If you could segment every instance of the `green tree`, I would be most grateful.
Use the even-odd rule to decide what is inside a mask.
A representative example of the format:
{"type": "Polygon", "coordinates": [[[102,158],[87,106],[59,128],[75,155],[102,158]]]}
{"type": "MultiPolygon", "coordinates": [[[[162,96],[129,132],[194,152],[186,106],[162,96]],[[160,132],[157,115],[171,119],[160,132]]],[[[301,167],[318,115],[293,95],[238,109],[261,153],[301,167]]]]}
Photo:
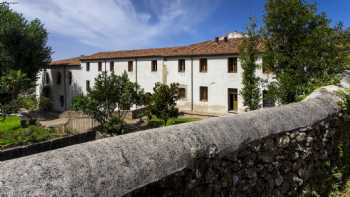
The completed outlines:
{"type": "Polygon", "coordinates": [[[342,39],[340,47],[343,52],[343,54],[344,52],[346,57],[345,61],[346,65],[346,69],[349,70],[350,68],[350,28],[349,28],[345,30],[340,33],[341,39],[342,39]]]}
{"type": "Polygon", "coordinates": [[[124,72],[122,76],[118,76],[113,73],[109,75],[105,72],[103,72],[96,77],[94,87],[90,90],[88,90],[87,96],[78,96],[73,99],[72,108],[77,111],[81,111],[89,115],[100,123],[102,130],[106,132],[121,134],[123,131],[124,120],[128,112],[133,105],[141,105],[143,101],[144,94],[143,89],[140,89],[138,85],[130,81],[126,72],[124,72]]]}
{"type": "Polygon", "coordinates": [[[281,103],[287,103],[294,102],[313,91],[317,87],[338,82],[340,78],[340,74],[344,71],[344,61],[345,53],[339,49],[342,41],[340,32],[342,31],[341,26],[333,28],[330,25],[330,21],[324,13],[318,14],[316,8],[316,4],[309,4],[302,0],[268,0],[266,4],[266,14],[264,18],[265,23],[264,32],[266,51],[264,59],[264,66],[269,66],[276,75],[277,83],[274,84],[279,99],[281,103]]]}
{"type": "Polygon", "coordinates": [[[170,118],[174,118],[178,117],[179,112],[177,108],[176,107],[176,102],[178,99],[178,84],[174,83],[168,85],[160,83],[156,83],[154,88],[153,89],[154,93],[152,94],[151,99],[150,106],[149,106],[151,114],[162,120],[163,120],[164,126],[166,126],[167,122],[170,118]]]}
{"type": "Polygon", "coordinates": [[[247,37],[243,39],[242,43],[240,45],[240,58],[241,64],[243,71],[242,77],[243,77],[242,81],[243,87],[240,93],[242,96],[244,101],[244,105],[248,107],[249,110],[255,110],[259,108],[260,103],[261,99],[260,86],[260,78],[256,76],[256,70],[258,66],[256,63],[259,53],[259,48],[258,50],[260,39],[256,29],[256,23],[254,19],[251,19],[251,21],[247,28],[247,37]]]}
{"type": "Polygon", "coordinates": [[[51,60],[50,56],[51,54],[51,50],[47,45],[47,32],[41,22],[37,19],[30,21],[26,20],[21,14],[15,12],[9,8],[8,4],[4,3],[0,5],[0,72],[0,76],[4,75],[11,70],[20,70],[27,75],[26,76],[34,81],[36,80],[38,71],[43,67],[47,66],[51,60]]]}
{"type": "Polygon", "coordinates": [[[28,88],[28,87],[32,86],[32,82],[27,78],[26,74],[22,73],[20,70],[16,71],[14,70],[10,70],[7,74],[0,77],[0,113],[5,119],[7,114],[18,112],[17,111],[20,106],[19,103],[19,96],[27,94],[28,88]]]}

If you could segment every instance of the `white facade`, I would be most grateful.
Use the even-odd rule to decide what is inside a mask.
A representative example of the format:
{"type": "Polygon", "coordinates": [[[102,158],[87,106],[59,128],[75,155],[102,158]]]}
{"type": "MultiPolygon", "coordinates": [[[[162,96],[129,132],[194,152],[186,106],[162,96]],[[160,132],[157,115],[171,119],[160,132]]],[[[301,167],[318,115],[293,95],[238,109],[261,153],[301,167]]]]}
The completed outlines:
{"type": "MultiPolygon", "coordinates": [[[[39,79],[39,90],[44,86],[49,86],[51,90],[49,95],[52,101],[54,110],[61,111],[69,109],[73,97],[79,95],[87,93],[87,84],[93,87],[95,78],[103,71],[111,72],[120,75],[126,72],[130,80],[137,83],[146,92],[152,93],[155,83],[160,82],[165,84],[178,83],[181,90],[186,94],[177,103],[180,110],[186,112],[210,114],[223,114],[231,112],[241,112],[245,111],[245,107],[240,92],[242,88],[242,75],[243,71],[237,53],[239,53],[238,47],[240,39],[246,35],[237,32],[233,32],[224,36],[215,38],[215,41],[208,41],[184,47],[179,47],[143,50],[125,51],[110,52],[106,55],[99,53],[89,56],[89,58],[75,58],[58,61],[45,71],[50,79],[48,84],[44,85],[48,80],[39,79]],[[206,70],[202,72],[200,64],[202,58],[206,64],[206,70]],[[179,69],[179,60],[184,61],[185,68],[179,69]],[[57,84],[59,72],[63,81],[57,84]],[[152,69],[152,62],[156,62],[156,69],[152,69]],[[73,65],[69,60],[75,60],[73,65]],[[111,69],[111,61],[113,65],[113,72],[111,69]],[[112,52],[115,56],[109,56],[112,52]],[[132,68],[128,65],[132,62],[132,68]],[[145,53],[151,57],[146,57],[145,53]]],[[[262,66],[255,73],[261,78],[268,81],[273,80],[273,75],[262,73],[262,66]]],[[[257,64],[262,65],[262,59],[258,57],[257,64]]]]}
{"type": "MultiPolygon", "coordinates": [[[[229,106],[230,99],[228,93],[230,88],[237,90],[238,104],[238,108],[235,112],[242,112],[246,109],[243,105],[243,101],[239,93],[242,87],[242,70],[239,58],[237,62],[237,72],[231,73],[228,72],[228,58],[236,56],[214,56],[192,57],[152,58],[119,59],[98,61],[81,62],[81,66],[57,66],[46,70],[50,79],[48,84],[51,88],[50,97],[52,101],[54,110],[61,111],[69,109],[73,97],[78,95],[85,94],[87,89],[86,85],[89,80],[91,88],[94,84],[94,80],[101,71],[113,72],[110,69],[110,62],[114,61],[114,72],[119,75],[126,71],[131,81],[136,82],[147,92],[152,92],[155,83],[160,82],[168,84],[173,83],[179,83],[180,88],[185,88],[186,96],[178,101],[178,106],[181,111],[197,113],[220,114],[230,113],[229,106]],[[200,101],[200,87],[207,87],[207,101],[200,101]],[[200,61],[201,57],[207,59],[207,72],[200,72],[200,61]],[[179,72],[179,59],[185,59],[185,72],[179,72]],[[151,61],[157,60],[157,71],[152,71],[151,61]],[[133,67],[132,71],[128,71],[128,62],[133,61],[133,67]],[[102,70],[98,72],[98,62],[102,62],[102,70]],[[61,73],[62,81],[58,84],[58,73],[61,73]],[[70,83],[69,76],[70,72],[72,75],[72,83],[70,83]],[[91,66],[87,71],[87,64],[91,66]]],[[[258,69],[257,75],[266,79],[271,79],[271,76],[262,73],[262,69],[258,69]]],[[[45,84],[45,80],[41,79],[41,84],[45,84]]],[[[261,57],[257,63],[261,64],[261,57]]]]}

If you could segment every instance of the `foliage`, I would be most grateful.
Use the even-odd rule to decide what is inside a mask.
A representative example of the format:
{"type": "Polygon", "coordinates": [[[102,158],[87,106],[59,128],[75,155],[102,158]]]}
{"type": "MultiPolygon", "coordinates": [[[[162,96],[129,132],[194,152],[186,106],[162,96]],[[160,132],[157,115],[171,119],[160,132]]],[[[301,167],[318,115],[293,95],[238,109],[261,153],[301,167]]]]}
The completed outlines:
{"type": "Polygon", "coordinates": [[[28,110],[33,111],[33,110],[37,109],[38,105],[38,103],[35,95],[23,95],[25,96],[20,96],[18,99],[19,106],[28,110]]]}
{"type": "Polygon", "coordinates": [[[346,89],[348,90],[338,92],[338,96],[342,99],[339,103],[342,110],[342,115],[337,122],[337,127],[334,142],[336,148],[334,156],[334,159],[325,162],[322,167],[319,171],[320,173],[318,177],[314,179],[310,185],[314,196],[347,196],[350,192],[350,135],[349,131],[350,125],[350,89],[346,89]]]}
{"type": "Polygon", "coordinates": [[[118,76],[112,73],[108,76],[106,72],[102,72],[104,73],[99,74],[95,80],[95,84],[93,88],[89,90],[86,96],[79,96],[73,99],[72,108],[77,111],[81,111],[89,115],[100,123],[102,131],[109,132],[120,133],[123,131],[116,131],[116,128],[122,129],[123,120],[124,120],[128,112],[133,105],[138,105],[142,104],[144,100],[144,96],[143,89],[140,89],[138,85],[130,81],[126,72],[122,76],[118,76]],[[114,123],[119,125],[110,130],[109,130],[114,123]]]}
{"type": "Polygon", "coordinates": [[[39,111],[48,111],[52,108],[52,104],[50,99],[49,98],[44,96],[40,96],[38,105],[39,111]]]}
{"type": "Polygon", "coordinates": [[[40,21],[37,19],[30,21],[26,20],[21,14],[15,12],[9,8],[7,4],[0,4],[0,72],[0,76],[4,75],[11,70],[20,70],[24,73],[34,82],[37,77],[38,71],[43,67],[48,65],[51,60],[50,56],[51,54],[51,49],[47,45],[47,32],[40,21]]]}
{"type": "MultiPolygon", "coordinates": [[[[183,117],[171,118],[170,118],[165,126],[167,126],[179,124],[185,123],[192,122],[200,120],[201,119],[196,118],[186,117],[181,116],[183,117]]],[[[148,121],[148,124],[151,126],[156,126],[156,127],[160,126],[164,126],[164,121],[154,116],[148,121]]]]}
{"type": "Polygon", "coordinates": [[[152,94],[150,106],[149,106],[151,114],[155,116],[163,121],[163,125],[165,126],[167,125],[167,121],[171,118],[175,118],[177,117],[179,113],[177,108],[176,107],[176,102],[178,99],[178,84],[174,83],[168,85],[160,83],[156,83],[154,88],[153,89],[154,93],[152,94]]]}
{"type": "Polygon", "coordinates": [[[19,105],[18,96],[22,94],[22,96],[26,94],[31,83],[24,73],[20,71],[10,70],[7,74],[0,77],[0,112],[3,116],[4,115],[12,113],[17,112],[19,105]]]}
{"type": "Polygon", "coordinates": [[[345,66],[344,62],[346,54],[344,50],[340,50],[341,43],[344,41],[341,24],[334,28],[330,27],[330,21],[324,13],[318,14],[314,4],[308,4],[303,0],[268,0],[266,4],[266,14],[264,18],[265,25],[264,30],[264,38],[266,49],[266,53],[264,57],[264,64],[272,70],[276,75],[278,92],[276,91],[281,103],[288,103],[297,101],[299,97],[308,94],[318,87],[338,82],[345,66]]]}
{"type": "Polygon", "coordinates": [[[240,93],[244,100],[244,105],[248,107],[250,111],[251,110],[255,110],[259,108],[260,103],[261,99],[259,83],[260,81],[259,77],[256,76],[256,69],[258,66],[256,63],[259,54],[258,47],[260,40],[259,36],[256,30],[256,24],[254,19],[251,19],[251,21],[247,28],[247,38],[243,39],[243,40],[240,46],[240,56],[241,64],[243,71],[243,77],[242,81],[243,87],[240,93]]]}
{"type": "Polygon", "coordinates": [[[340,37],[340,38],[342,41],[339,46],[340,46],[340,50],[342,50],[346,55],[345,59],[346,69],[349,70],[350,68],[350,28],[347,28],[347,29],[340,32],[339,31],[340,37]]]}
{"type": "Polygon", "coordinates": [[[343,113],[343,117],[345,121],[349,121],[350,123],[350,89],[344,89],[346,90],[338,91],[337,94],[341,99],[341,102],[340,100],[339,104],[341,108],[343,113]]]}
{"type": "Polygon", "coordinates": [[[10,131],[15,130],[21,127],[20,120],[21,119],[17,116],[9,116],[5,119],[1,121],[0,122],[0,131],[5,132],[6,132],[10,131]]]}
{"type": "Polygon", "coordinates": [[[80,111],[82,109],[88,107],[86,106],[88,103],[88,98],[85,96],[81,95],[79,96],[75,96],[72,101],[71,108],[72,110],[76,111],[80,111]]]}
{"type": "Polygon", "coordinates": [[[28,144],[46,140],[59,136],[56,132],[56,131],[52,129],[48,129],[40,127],[33,125],[26,128],[21,128],[20,122],[20,118],[16,116],[10,116],[5,119],[6,120],[0,121],[0,149],[5,148],[11,146],[28,144]]]}

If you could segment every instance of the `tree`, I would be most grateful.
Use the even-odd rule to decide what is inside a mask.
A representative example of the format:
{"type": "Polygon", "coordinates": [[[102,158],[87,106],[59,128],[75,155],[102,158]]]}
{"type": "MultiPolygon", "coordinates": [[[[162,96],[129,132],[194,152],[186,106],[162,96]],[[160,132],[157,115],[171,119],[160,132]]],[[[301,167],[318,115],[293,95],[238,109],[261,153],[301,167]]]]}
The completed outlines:
{"type": "Polygon", "coordinates": [[[164,126],[168,125],[167,124],[167,121],[171,118],[175,118],[177,117],[179,113],[177,108],[176,107],[176,102],[178,99],[178,84],[174,83],[170,84],[169,86],[165,84],[160,83],[156,83],[154,88],[153,89],[154,92],[151,97],[151,102],[149,107],[150,109],[151,114],[162,120],[163,120],[164,126]]]}
{"type": "Polygon", "coordinates": [[[27,92],[29,87],[32,86],[32,82],[27,78],[25,74],[20,71],[11,70],[5,75],[0,77],[0,113],[5,119],[7,114],[18,112],[17,111],[19,107],[19,95],[28,93],[27,92]]]}
{"type": "Polygon", "coordinates": [[[17,13],[10,9],[7,3],[0,4],[0,72],[0,76],[7,74],[11,70],[21,70],[29,78],[33,81],[36,80],[38,71],[43,67],[47,66],[51,60],[50,56],[51,54],[51,50],[47,45],[47,32],[41,22],[37,19],[30,21],[26,20],[21,14],[17,13]]]}
{"type": "Polygon", "coordinates": [[[350,28],[347,28],[347,29],[341,32],[340,31],[340,36],[342,40],[341,43],[340,47],[343,52],[344,52],[346,57],[345,59],[346,69],[349,70],[350,68],[350,28]]]}
{"type": "Polygon", "coordinates": [[[287,103],[294,102],[313,91],[317,87],[338,82],[340,78],[340,74],[344,71],[344,61],[345,53],[339,49],[342,40],[340,35],[341,27],[338,26],[334,28],[330,27],[330,21],[324,13],[318,14],[316,8],[316,4],[308,4],[303,0],[268,0],[266,4],[266,14],[264,18],[265,23],[264,32],[266,51],[264,59],[264,66],[269,66],[276,75],[277,82],[275,85],[281,103],[287,103]]]}
{"type": "Polygon", "coordinates": [[[78,96],[73,99],[72,108],[77,111],[81,111],[89,115],[100,123],[102,131],[121,134],[123,131],[123,126],[124,120],[131,107],[134,105],[138,105],[142,104],[143,100],[143,89],[140,89],[138,85],[130,81],[126,72],[124,72],[122,76],[118,76],[113,73],[109,75],[105,72],[103,72],[96,77],[94,87],[90,90],[88,90],[87,96],[78,96]]]}
{"type": "Polygon", "coordinates": [[[246,106],[251,110],[255,110],[259,108],[260,103],[261,99],[260,88],[260,79],[256,75],[256,70],[258,66],[256,63],[259,53],[258,48],[260,40],[259,36],[256,30],[256,24],[254,19],[251,19],[251,21],[247,28],[247,37],[243,39],[242,43],[240,45],[240,58],[241,64],[243,71],[243,77],[242,81],[243,87],[240,93],[242,96],[244,101],[244,105],[246,106]]]}

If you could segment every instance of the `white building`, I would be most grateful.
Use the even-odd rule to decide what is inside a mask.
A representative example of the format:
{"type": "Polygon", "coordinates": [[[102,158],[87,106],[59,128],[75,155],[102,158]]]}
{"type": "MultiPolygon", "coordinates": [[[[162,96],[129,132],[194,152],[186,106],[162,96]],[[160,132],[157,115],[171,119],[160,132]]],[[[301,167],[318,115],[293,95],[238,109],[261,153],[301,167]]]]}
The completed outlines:
{"type": "MultiPolygon", "coordinates": [[[[178,102],[178,106],[181,111],[196,113],[223,114],[230,112],[241,112],[245,110],[242,99],[239,93],[242,87],[242,70],[240,61],[238,57],[239,53],[239,45],[242,40],[242,35],[238,33],[231,33],[224,37],[218,37],[211,41],[207,41],[191,45],[178,47],[148,49],[105,52],[100,52],[92,55],[57,61],[52,62],[50,67],[43,72],[40,78],[40,89],[45,95],[50,97],[53,103],[53,108],[58,111],[63,111],[69,109],[73,97],[81,94],[85,94],[87,89],[94,85],[94,80],[101,71],[113,72],[119,75],[126,71],[132,81],[136,82],[147,92],[152,92],[155,82],[161,82],[167,84],[175,82],[180,84],[180,92],[183,97],[178,102]]],[[[272,79],[271,74],[263,73],[261,68],[257,71],[257,75],[265,79],[272,79]]],[[[261,57],[256,63],[262,64],[261,57]]]]}

